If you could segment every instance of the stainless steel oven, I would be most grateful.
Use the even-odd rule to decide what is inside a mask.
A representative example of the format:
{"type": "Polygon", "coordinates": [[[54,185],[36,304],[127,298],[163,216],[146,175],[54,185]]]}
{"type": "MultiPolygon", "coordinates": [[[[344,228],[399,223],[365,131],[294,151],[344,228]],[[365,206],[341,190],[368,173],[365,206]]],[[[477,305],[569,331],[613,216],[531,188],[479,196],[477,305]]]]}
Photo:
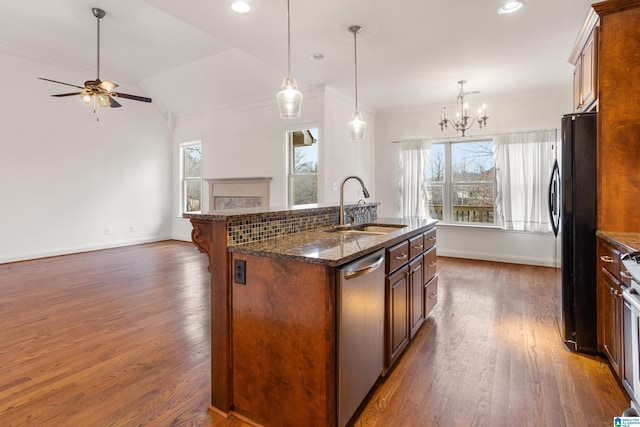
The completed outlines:
{"type": "Polygon", "coordinates": [[[624,287],[622,291],[624,301],[623,316],[623,330],[624,350],[622,372],[622,383],[631,398],[631,406],[640,412],[640,407],[638,403],[640,400],[640,351],[639,347],[640,329],[640,285],[633,279],[630,287],[624,287]]]}

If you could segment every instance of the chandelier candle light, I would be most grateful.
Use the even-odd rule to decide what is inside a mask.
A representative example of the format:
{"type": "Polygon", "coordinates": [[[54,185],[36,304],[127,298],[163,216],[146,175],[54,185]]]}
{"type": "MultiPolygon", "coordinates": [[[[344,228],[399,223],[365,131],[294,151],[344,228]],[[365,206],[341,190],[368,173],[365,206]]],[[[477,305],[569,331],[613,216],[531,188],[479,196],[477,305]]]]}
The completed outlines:
{"type": "Polygon", "coordinates": [[[486,114],[486,105],[484,104],[477,111],[478,115],[471,121],[469,121],[468,111],[469,105],[464,100],[465,94],[476,93],[478,92],[464,92],[464,85],[467,80],[461,80],[457,83],[460,84],[460,92],[457,98],[457,103],[460,104],[460,111],[456,113],[456,119],[451,119],[447,117],[446,106],[441,111],[441,119],[439,124],[443,132],[450,124],[457,132],[461,132],[463,137],[465,136],[465,132],[472,127],[475,122],[478,122],[479,128],[482,129],[486,124],[488,117],[486,114]]]}
{"type": "Polygon", "coordinates": [[[287,22],[288,44],[288,71],[287,76],[283,81],[281,90],[277,95],[277,102],[281,118],[290,119],[296,119],[300,117],[303,97],[302,93],[298,89],[297,83],[294,77],[291,76],[291,53],[290,20],[290,2],[287,0],[287,22]]]}
{"type": "Polygon", "coordinates": [[[355,141],[359,141],[364,139],[366,123],[362,118],[362,116],[358,110],[358,101],[357,78],[357,47],[356,36],[362,29],[359,25],[349,26],[348,30],[354,35],[354,51],[355,73],[355,111],[352,115],[348,125],[349,132],[351,137],[355,141]]]}

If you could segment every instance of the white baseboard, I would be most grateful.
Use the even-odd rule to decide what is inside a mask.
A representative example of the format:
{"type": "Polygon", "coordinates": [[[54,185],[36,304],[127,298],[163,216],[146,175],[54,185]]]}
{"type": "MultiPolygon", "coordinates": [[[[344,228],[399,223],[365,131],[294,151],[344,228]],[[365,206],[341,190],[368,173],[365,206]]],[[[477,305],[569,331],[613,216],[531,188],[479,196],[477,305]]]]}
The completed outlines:
{"type": "Polygon", "coordinates": [[[557,261],[553,259],[526,257],[482,252],[484,253],[477,253],[465,251],[449,250],[442,250],[437,247],[437,255],[440,256],[469,259],[509,263],[531,265],[550,267],[560,268],[559,260],[557,261]]]}
{"type": "Polygon", "coordinates": [[[98,250],[129,246],[167,240],[172,240],[172,236],[155,236],[157,237],[135,239],[123,241],[111,242],[103,244],[63,248],[47,251],[37,251],[18,254],[7,257],[0,257],[0,264],[22,261],[51,257],[98,250]]]}

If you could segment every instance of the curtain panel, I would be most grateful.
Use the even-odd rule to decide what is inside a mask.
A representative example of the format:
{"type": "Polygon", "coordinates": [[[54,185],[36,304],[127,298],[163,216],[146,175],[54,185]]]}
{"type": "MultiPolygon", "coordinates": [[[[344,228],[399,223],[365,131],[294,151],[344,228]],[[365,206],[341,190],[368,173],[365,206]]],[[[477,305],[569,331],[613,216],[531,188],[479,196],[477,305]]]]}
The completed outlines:
{"type": "Polygon", "coordinates": [[[539,232],[551,232],[551,226],[549,221],[547,201],[549,180],[555,156],[554,151],[557,141],[557,130],[550,130],[502,135],[497,135],[494,139],[494,157],[496,169],[497,192],[496,201],[496,208],[499,224],[503,229],[539,232]]]}
{"type": "Polygon", "coordinates": [[[399,142],[399,180],[400,210],[402,215],[408,217],[430,217],[430,213],[427,196],[427,169],[429,158],[429,151],[431,147],[431,143],[426,140],[412,140],[399,142]]]}

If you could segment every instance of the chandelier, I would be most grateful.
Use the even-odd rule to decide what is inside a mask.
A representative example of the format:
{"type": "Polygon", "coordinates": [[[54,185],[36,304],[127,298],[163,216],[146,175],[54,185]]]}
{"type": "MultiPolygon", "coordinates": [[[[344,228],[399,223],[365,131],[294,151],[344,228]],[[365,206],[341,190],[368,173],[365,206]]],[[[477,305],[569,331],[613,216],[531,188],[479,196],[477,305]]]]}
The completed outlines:
{"type": "Polygon", "coordinates": [[[465,132],[471,128],[476,121],[481,129],[485,126],[488,118],[486,114],[486,105],[484,104],[477,111],[477,116],[470,121],[469,120],[468,110],[469,106],[464,100],[465,95],[479,92],[464,92],[464,84],[467,83],[466,80],[461,80],[457,82],[460,84],[460,91],[457,98],[457,104],[460,104],[460,111],[456,113],[455,119],[451,119],[447,117],[446,106],[441,111],[441,119],[439,124],[443,132],[450,124],[457,132],[461,132],[463,137],[465,136],[465,132]]]}

